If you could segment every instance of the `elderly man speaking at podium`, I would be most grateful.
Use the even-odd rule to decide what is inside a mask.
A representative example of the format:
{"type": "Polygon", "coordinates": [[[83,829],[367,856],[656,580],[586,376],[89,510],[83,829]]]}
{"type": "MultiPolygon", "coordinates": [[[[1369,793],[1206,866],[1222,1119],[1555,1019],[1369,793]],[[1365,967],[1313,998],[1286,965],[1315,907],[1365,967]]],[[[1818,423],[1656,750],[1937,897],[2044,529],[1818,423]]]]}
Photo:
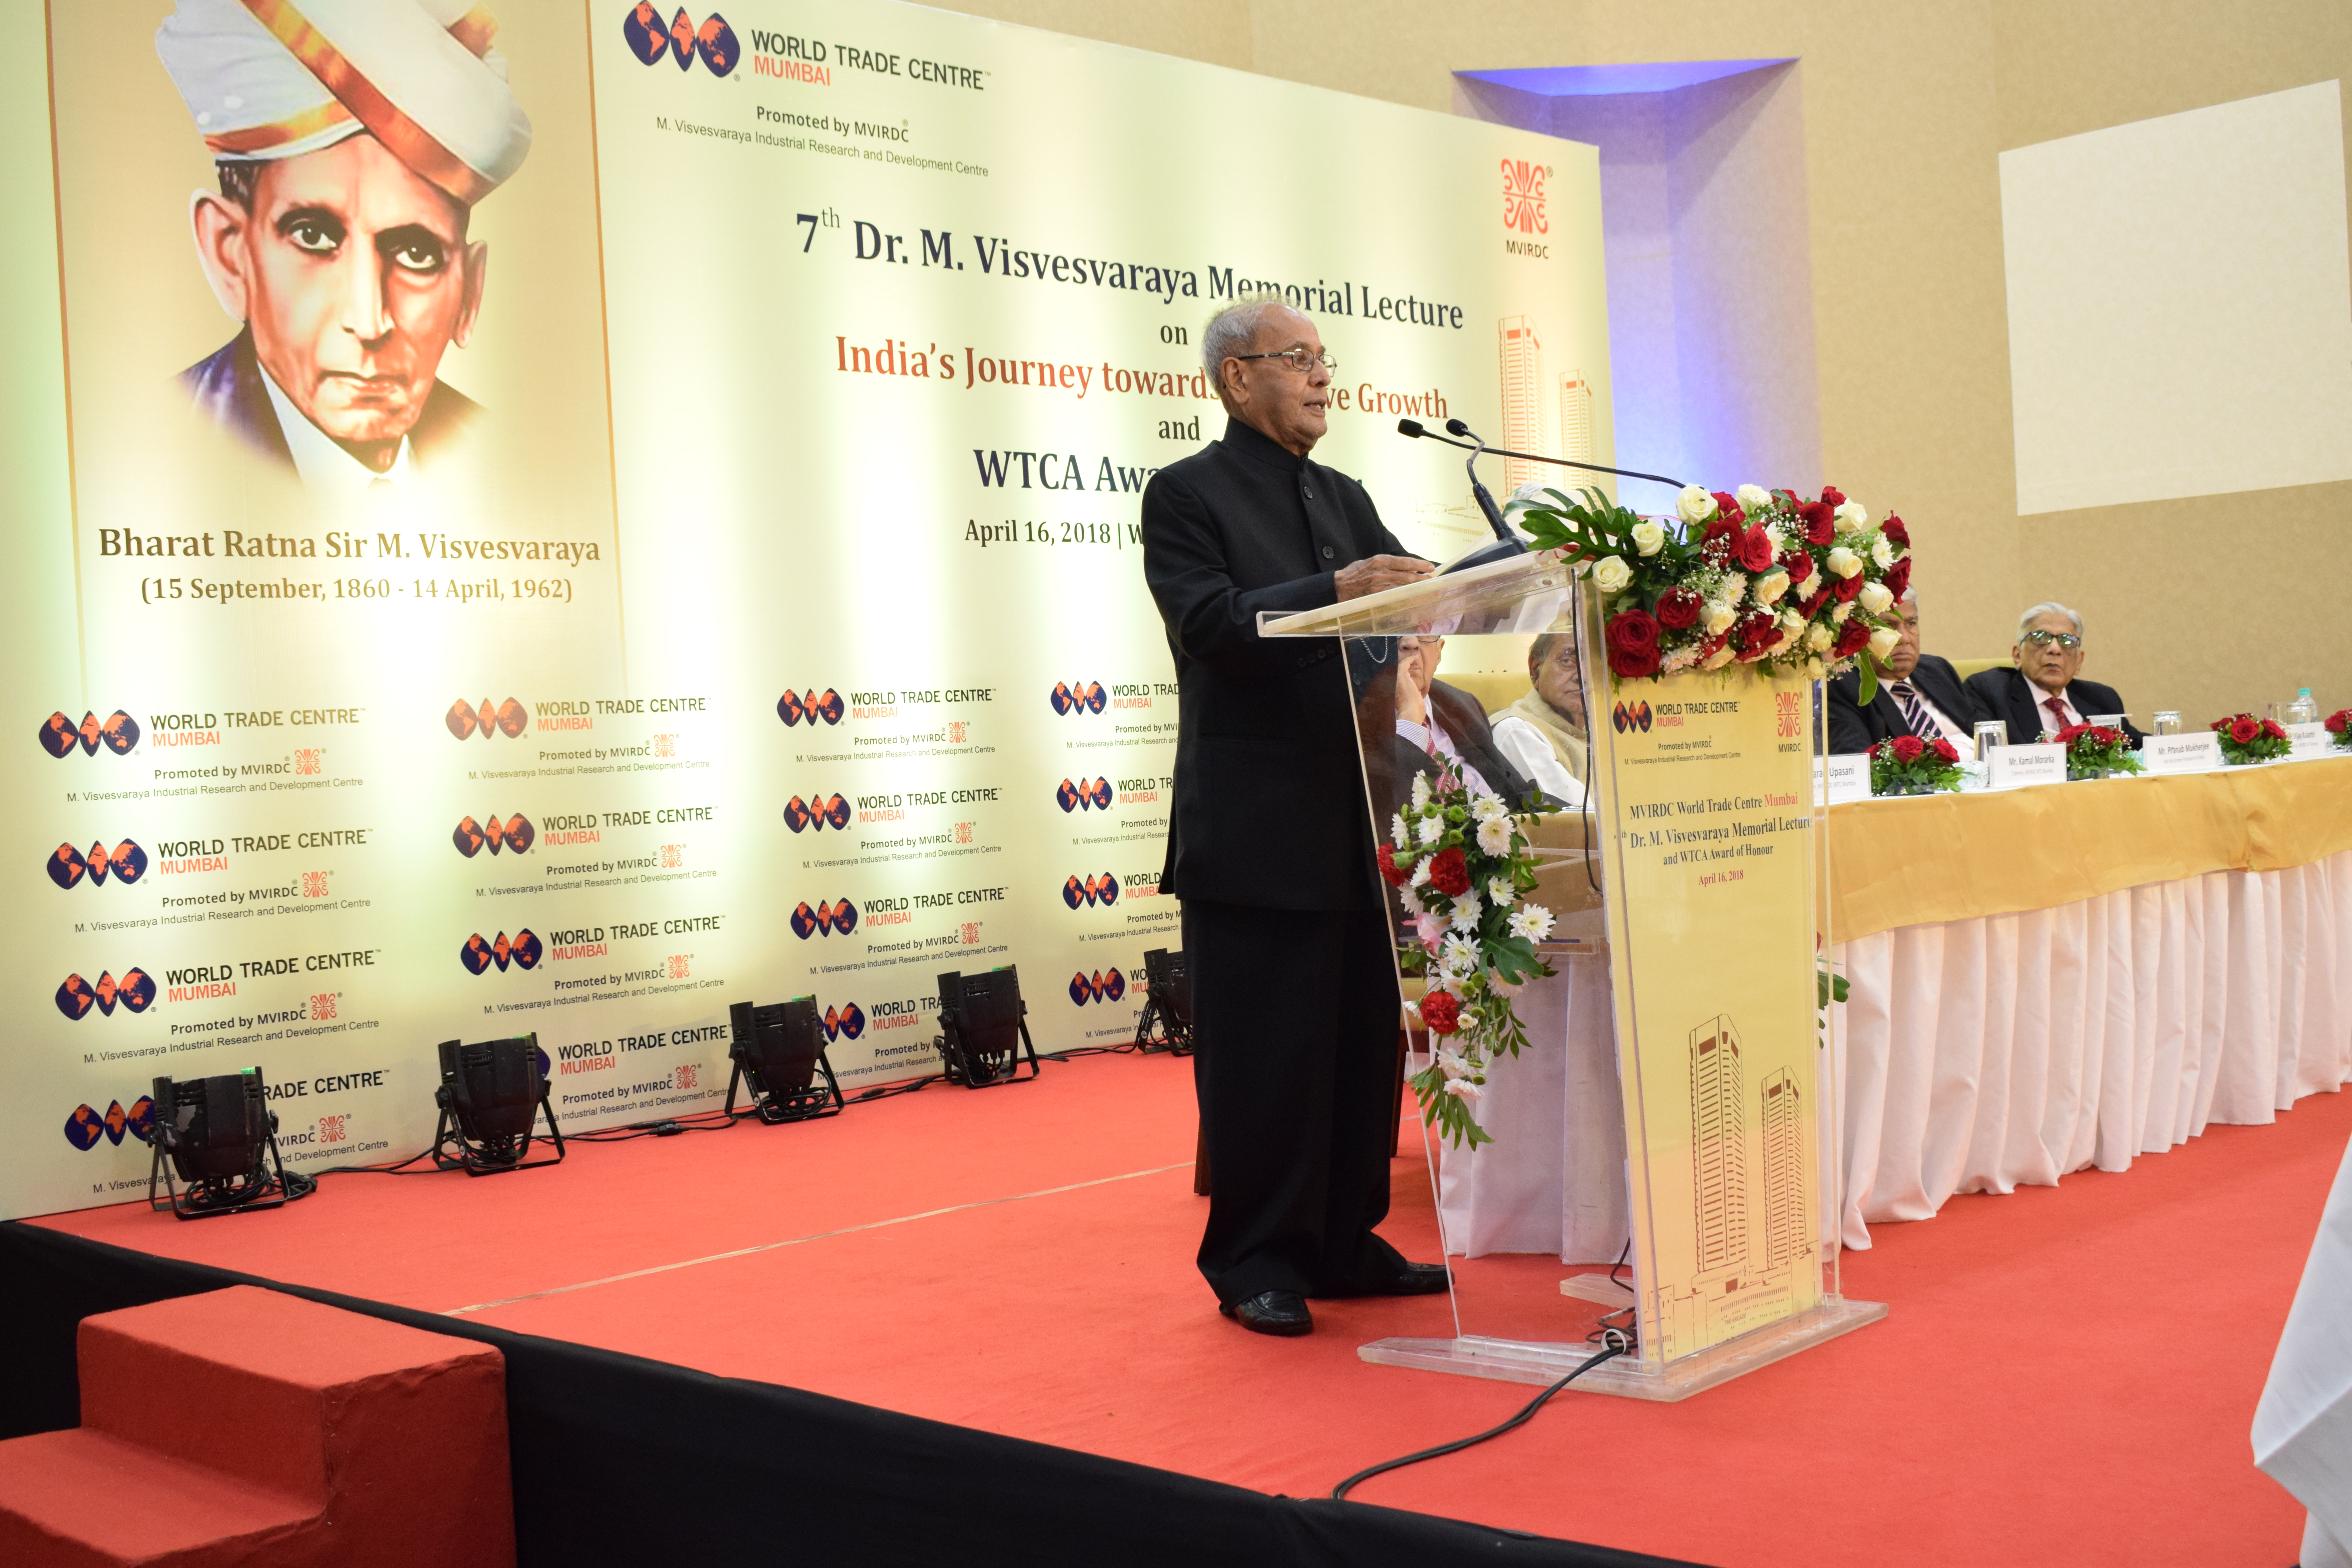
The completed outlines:
{"type": "Polygon", "coordinates": [[[1225,1314],[1259,1333],[1306,1334],[1313,1324],[1304,1298],[1427,1293],[1446,1288],[1444,1266],[1409,1264],[1372,1230],[1388,1212],[1390,1128],[1399,1001],[1360,778],[1347,667],[1339,642],[1261,640],[1256,616],[1313,609],[1416,581],[1433,568],[1403,551],[1358,482],[1307,458],[1325,432],[1332,365],[1312,321],[1268,298],[1221,310],[1203,332],[1202,363],[1230,416],[1222,439],[1155,474],[1141,499],[1143,563],[1178,670],[1180,717],[1171,829],[1160,890],[1183,900],[1183,942],[1193,990],[1196,1089],[1208,1161],[1211,1210],[1198,1260],[1225,1314]]]}

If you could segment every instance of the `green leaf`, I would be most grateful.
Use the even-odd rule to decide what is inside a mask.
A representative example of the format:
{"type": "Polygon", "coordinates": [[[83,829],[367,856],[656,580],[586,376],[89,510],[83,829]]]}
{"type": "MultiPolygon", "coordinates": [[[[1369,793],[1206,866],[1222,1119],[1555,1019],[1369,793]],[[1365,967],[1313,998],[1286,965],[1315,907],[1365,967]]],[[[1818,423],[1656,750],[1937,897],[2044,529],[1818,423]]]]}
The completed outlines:
{"type": "Polygon", "coordinates": [[[1866,709],[1874,700],[1878,686],[1876,673],[1874,662],[1866,651],[1857,662],[1860,686],[1859,704],[1866,709]]]}

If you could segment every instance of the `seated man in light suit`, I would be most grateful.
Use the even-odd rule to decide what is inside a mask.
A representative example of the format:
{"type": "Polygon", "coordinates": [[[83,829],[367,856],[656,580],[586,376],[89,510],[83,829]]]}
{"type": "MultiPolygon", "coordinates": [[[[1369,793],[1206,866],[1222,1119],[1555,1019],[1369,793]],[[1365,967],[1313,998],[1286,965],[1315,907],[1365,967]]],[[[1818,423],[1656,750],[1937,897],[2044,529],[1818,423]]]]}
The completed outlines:
{"type": "Polygon", "coordinates": [[[1964,755],[1972,755],[1974,725],[1986,716],[1947,659],[1921,653],[1920,616],[1916,595],[1907,594],[1898,605],[1901,637],[1885,662],[1877,666],[1881,679],[1871,704],[1861,705],[1859,672],[1850,670],[1828,683],[1829,751],[1833,753],[1860,753],[1895,736],[1912,733],[1928,741],[1946,739],[1964,755]]]}
{"type": "MultiPolygon", "coordinates": [[[[1986,718],[2006,721],[2009,744],[2029,743],[2098,716],[2125,713],[2124,700],[2110,687],[2077,679],[2084,655],[2082,616],[2068,607],[2053,602],[2034,605],[2021,616],[2014,668],[1984,670],[1969,678],[1966,684],[1986,718]]],[[[2126,718],[2120,726],[2136,750],[2144,737],[2126,718]]]]}
{"type": "Polygon", "coordinates": [[[1543,791],[1575,810],[1584,799],[1589,752],[1584,700],[1573,639],[1565,634],[1544,634],[1534,638],[1528,656],[1531,689],[1496,718],[1492,731],[1497,749],[1543,791]]]}
{"type": "Polygon", "coordinates": [[[1493,793],[1516,807],[1541,795],[1500,750],[1480,704],[1467,693],[1434,679],[1444,643],[1442,638],[1406,637],[1398,638],[1397,745],[1411,767],[1433,774],[1444,768],[1454,772],[1475,793],[1493,793]]]}

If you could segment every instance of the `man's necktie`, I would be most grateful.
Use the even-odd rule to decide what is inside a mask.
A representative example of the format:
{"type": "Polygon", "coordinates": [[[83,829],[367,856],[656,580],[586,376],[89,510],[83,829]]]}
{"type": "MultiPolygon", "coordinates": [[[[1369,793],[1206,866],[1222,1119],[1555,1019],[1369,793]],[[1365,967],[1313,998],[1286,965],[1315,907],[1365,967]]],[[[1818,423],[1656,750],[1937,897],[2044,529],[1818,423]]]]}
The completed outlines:
{"type": "Polygon", "coordinates": [[[2063,705],[2057,697],[2051,697],[2044,700],[2043,706],[2048,709],[2052,716],[2053,732],[2062,731],[2069,726],[2063,705]]]}
{"type": "Polygon", "coordinates": [[[1939,728],[1915,687],[1908,680],[1893,682],[1889,687],[1904,714],[1913,734],[1925,739],[1936,739],[1940,735],[1939,728]]]}

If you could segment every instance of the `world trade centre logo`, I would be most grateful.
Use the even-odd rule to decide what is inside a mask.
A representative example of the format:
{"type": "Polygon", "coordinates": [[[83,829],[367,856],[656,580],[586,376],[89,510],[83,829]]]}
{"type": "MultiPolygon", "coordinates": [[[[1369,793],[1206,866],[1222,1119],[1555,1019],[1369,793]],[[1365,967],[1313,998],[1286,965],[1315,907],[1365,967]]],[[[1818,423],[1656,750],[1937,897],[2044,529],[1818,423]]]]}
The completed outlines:
{"type": "Polygon", "coordinates": [[[733,70],[741,57],[738,39],[724,17],[714,11],[698,27],[684,8],[678,9],[666,27],[650,0],[639,0],[625,16],[623,33],[632,53],[647,66],[657,64],[666,54],[671,56],[681,71],[688,69],[698,56],[713,77],[724,78],[733,70]]]}
{"type": "Polygon", "coordinates": [[[805,722],[813,728],[821,721],[827,725],[839,724],[846,710],[846,705],[836,690],[828,688],[820,694],[813,689],[805,693],[796,693],[788,689],[778,700],[777,710],[780,720],[789,727],[805,722]]]}

